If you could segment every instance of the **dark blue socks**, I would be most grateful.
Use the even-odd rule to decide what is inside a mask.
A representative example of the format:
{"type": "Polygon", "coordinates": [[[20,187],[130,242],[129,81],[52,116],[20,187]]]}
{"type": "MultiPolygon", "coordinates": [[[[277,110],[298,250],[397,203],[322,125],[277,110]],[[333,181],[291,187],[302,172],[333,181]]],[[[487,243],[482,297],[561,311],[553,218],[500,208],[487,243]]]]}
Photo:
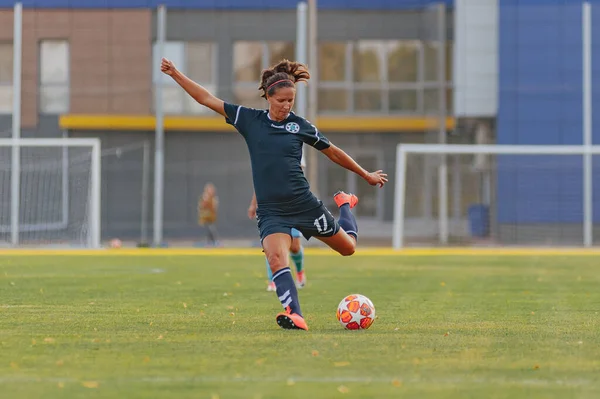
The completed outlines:
{"type": "Polygon", "coordinates": [[[290,268],[288,267],[280,270],[273,274],[273,281],[275,282],[277,295],[284,309],[289,313],[294,313],[302,316],[299,303],[297,290],[290,268]]]}
{"type": "Polygon", "coordinates": [[[338,221],[339,225],[343,228],[346,233],[352,236],[356,239],[358,238],[358,229],[356,221],[354,216],[351,211],[349,204],[344,204],[339,208],[340,212],[340,216],[338,221]]]}

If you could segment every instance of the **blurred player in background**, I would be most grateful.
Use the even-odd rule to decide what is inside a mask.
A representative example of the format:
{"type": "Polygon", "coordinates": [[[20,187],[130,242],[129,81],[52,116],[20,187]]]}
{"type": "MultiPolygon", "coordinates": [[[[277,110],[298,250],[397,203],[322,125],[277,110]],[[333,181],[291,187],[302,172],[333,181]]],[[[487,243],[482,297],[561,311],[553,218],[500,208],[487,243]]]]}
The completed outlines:
{"type": "MultiPolygon", "coordinates": [[[[291,230],[291,235],[292,239],[290,247],[290,254],[296,269],[296,284],[298,288],[304,288],[306,285],[306,275],[304,269],[304,249],[301,240],[301,233],[297,229],[293,228],[291,230]]],[[[273,292],[276,291],[276,286],[273,280],[273,274],[267,257],[266,259],[266,266],[268,281],[267,291],[273,292]]],[[[257,205],[256,195],[254,194],[248,210],[248,217],[253,220],[256,216],[257,205]]],[[[301,166],[304,171],[306,164],[304,154],[303,151],[301,161],[301,166]]]]}
{"type": "Polygon", "coordinates": [[[387,175],[380,170],[373,172],[367,171],[342,150],[330,142],[309,121],[292,113],[296,91],[295,83],[308,80],[310,75],[305,65],[285,60],[262,72],[259,89],[269,105],[268,110],[258,110],[224,102],[179,71],[171,61],[162,58],[161,71],[170,76],[197,102],[224,116],[226,123],[232,124],[245,140],[250,154],[254,188],[257,201],[257,221],[263,249],[270,264],[278,298],[285,311],[276,315],[276,321],[281,328],[309,330],[301,312],[297,289],[288,264],[292,228],[296,228],[306,238],[315,237],[343,256],[353,255],[357,244],[358,230],[356,221],[351,210],[358,202],[357,196],[340,191],[333,195],[340,213],[339,223],[324,205],[311,191],[300,165],[303,144],[307,144],[319,150],[333,162],[357,174],[371,185],[383,187],[387,180],[387,175]]]}
{"type": "Polygon", "coordinates": [[[205,227],[207,230],[207,242],[209,245],[216,246],[218,245],[218,237],[216,227],[215,225],[217,220],[218,208],[219,202],[215,186],[211,183],[207,183],[204,187],[203,193],[199,199],[198,204],[198,224],[205,227]]]}

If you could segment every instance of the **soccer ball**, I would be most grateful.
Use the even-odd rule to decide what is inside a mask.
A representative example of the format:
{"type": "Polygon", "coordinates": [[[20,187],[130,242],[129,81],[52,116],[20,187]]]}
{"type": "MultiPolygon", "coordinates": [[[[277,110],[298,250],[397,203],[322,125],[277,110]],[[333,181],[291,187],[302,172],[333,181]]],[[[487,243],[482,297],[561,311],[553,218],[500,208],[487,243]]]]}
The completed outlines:
{"type": "Polygon", "coordinates": [[[357,294],[347,295],[339,304],[336,315],[338,320],[344,328],[351,330],[368,329],[372,324],[375,318],[375,309],[373,304],[370,299],[363,295],[357,294]]]}

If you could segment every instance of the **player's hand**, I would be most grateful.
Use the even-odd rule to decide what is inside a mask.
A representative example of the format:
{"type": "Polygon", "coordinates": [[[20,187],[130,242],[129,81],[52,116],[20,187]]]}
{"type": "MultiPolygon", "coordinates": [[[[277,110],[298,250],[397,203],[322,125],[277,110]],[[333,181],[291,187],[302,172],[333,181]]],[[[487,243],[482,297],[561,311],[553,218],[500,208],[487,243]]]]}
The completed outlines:
{"type": "Polygon", "coordinates": [[[370,172],[365,178],[365,179],[371,186],[375,186],[378,185],[379,187],[383,187],[385,183],[389,182],[388,181],[387,176],[382,170],[379,170],[374,172],[370,172]]]}
{"type": "Polygon", "coordinates": [[[256,211],[257,207],[253,205],[250,205],[248,209],[248,216],[251,220],[256,218],[256,211]]]}
{"type": "Polygon", "coordinates": [[[162,58],[161,65],[161,71],[167,75],[172,76],[177,70],[173,62],[165,58],[162,58]]]}

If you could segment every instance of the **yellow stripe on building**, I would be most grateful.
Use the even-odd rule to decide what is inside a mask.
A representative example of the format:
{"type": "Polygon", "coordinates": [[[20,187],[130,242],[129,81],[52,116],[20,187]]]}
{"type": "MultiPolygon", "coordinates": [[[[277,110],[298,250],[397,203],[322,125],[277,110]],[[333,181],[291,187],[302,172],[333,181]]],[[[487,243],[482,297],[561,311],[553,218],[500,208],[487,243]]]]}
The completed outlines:
{"type": "MultiPolygon", "coordinates": [[[[71,114],[59,116],[59,125],[61,129],[78,130],[121,130],[154,131],[156,123],[156,117],[148,115],[99,115],[71,114]]],[[[234,131],[233,127],[225,123],[223,117],[165,117],[164,122],[165,130],[192,131],[234,131]]]]}
{"type": "MultiPolygon", "coordinates": [[[[420,132],[437,129],[439,123],[437,118],[413,117],[354,117],[351,116],[347,117],[321,117],[317,118],[317,125],[320,130],[327,132],[346,131],[348,132],[383,133],[410,132],[420,132]]],[[[454,118],[446,118],[446,129],[450,130],[454,128],[454,118]]]]}
{"type": "MultiPolygon", "coordinates": [[[[421,132],[436,129],[439,121],[435,118],[415,117],[358,117],[351,116],[345,117],[335,117],[323,116],[316,119],[316,124],[323,132],[355,132],[374,133],[421,132]]],[[[72,130],[117,130],[154,131],[156,122],[155,117],[148,115],[102,115],[69,114],[60,116],[59,125],[61,129],[72,130]]],[[[164,120],[164,127],[166,131],[184,131],[219,132],[234,131],[233,127],[225,123],[223,117],[195,117],[167,116],[164,120]]],[[[449,130],[454,129],[454,118],[447,118],[445,127],[449,130]]]]}

